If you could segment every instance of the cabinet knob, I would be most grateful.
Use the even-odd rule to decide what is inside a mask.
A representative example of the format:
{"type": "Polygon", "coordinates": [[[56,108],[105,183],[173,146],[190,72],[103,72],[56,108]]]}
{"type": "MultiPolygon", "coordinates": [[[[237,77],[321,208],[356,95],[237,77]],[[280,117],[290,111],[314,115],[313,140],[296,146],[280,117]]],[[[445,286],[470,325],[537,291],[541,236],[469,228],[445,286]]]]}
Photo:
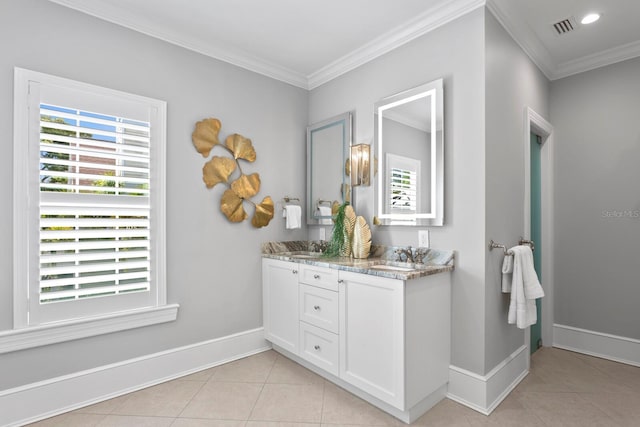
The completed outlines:
{"type": "Polygon", "coordinates": [[[320,279],[320,275],[316,274],[312,277],[314,277],[314,279],[320,279]]]}
{"type": "Polygon", "coordinates": [[[296,270],[292,270],[292,274],[298,274],[298,271],[296,270]]]}
{"type": "Polygon", "coordinates": [[[337,282],[340,284],[344,282],[344,280],[343,279],[339,279],[337,282]]]}
{"type": "Polygon", "coordinates": [[[317,305],[316,304],[313,308],[315,309],[313,310],[319,311],[321,307],[317,305]]]}
{"type": "Polygon", "coordinates": [[[318,351],[320,350],[320,346],[319,345],[315,345],[314,348],[317,352],[318,351]]]}

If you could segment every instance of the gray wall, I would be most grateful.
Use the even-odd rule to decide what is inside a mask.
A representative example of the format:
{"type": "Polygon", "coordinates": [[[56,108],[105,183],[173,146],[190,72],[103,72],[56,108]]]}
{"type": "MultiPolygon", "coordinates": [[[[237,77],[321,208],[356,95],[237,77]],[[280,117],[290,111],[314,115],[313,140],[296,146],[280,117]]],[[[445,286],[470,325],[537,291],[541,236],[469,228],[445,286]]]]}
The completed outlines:
{"type": "Polygon", "coordinates": [[[262,326],[260,259],[260,245],[262,241],[305,239],[307,230],[287,231],[279,212],[268,227],[256,231],[249,223],[232,224],[218,211],[222,188],[206,189],[200,176],[204,160],[192,146],[191,135],[195,122],[209,116],[221,118],[223,135],[238,132],[251,138],[257,151],[257,161],[244,169],[261,173],[262,187],[259,196],[271,195],[276,202],[286,195],[303,198],[305,169],[305,128],[307,124],[307,91],[232,66],[42,0],[2,1],[0,5],[0,39],[3,45],[0,60],[0,124],[3,154],[0,159],[0,179],[6,184],[0,188],[0,255],[0,331],[10,329],[12,324],[12,187],[13,67],[17,66],[168,101],[167,237],[168,302],[181,304],[176,322],[0,355],[0,390],[235,333],[262,326]]]}
{"type": "Polygon", "coordinates": [[[640,114],[640,59],[634,59],[552,82],[551,87],[551,116],[554,127],[556,145],[555,224],[556,243],[555,290],[555,323],[640,340],[640,289],[638,275],[638,256],[640,250],[640,131],[638,126],[640,114]]]}
{"type": "Polygon", "coordinates": [[[485,371],[490,370],[524,343],[524,332],[506,323],[510,294],[501,294],[501,270],[503,255],[498,251],[488,251],[488,244],[490,239],[512,246],[516,244],[524,229],[524,140],[524,112],[526,107],[530,107],[548,120],[549,116],[549,83],[546,78],[503,28],[491,13],[487,12],[485,21],[486,63],[486,98],[485,102],[486,120],[486,232],[484,253],[486,257],[485,286],[485,330],[486,350],[485,371]]]}
{"type": "MultiPolygon", "coordinates": [[[[355,110],[355,143],[372,143],[374,126],[373,104],[377,101],[388,96],[439,78],[444,78],[445,227],[430,227],[431,247],[456,250],[456,268],[453,274],[452,364],[479,373],[484,372],[484,274],[485,264],[484,139],[484,9],[478,9],[348,73],[311,91],[309,102],[310,122],[315,122],[349,110],[355,110]]],[[[372,230],[374,244],[416,245],[418,241],[418,229],[396,227],[377,227],[372,230]]],[[[373,201],[373,187],[356,187],[356,213],[365,217],[371,224],[373,201]]]]}

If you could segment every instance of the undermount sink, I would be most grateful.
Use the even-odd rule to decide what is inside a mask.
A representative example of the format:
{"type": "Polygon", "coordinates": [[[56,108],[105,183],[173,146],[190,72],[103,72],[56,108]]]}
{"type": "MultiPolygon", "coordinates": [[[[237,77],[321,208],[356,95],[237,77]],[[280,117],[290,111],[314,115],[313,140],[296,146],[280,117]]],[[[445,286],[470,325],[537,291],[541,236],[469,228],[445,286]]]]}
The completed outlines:
{"type": "Polygon", "coordinates": [[[417,270],[415,268],[396,266],[392,265],[380,264],[378,265],[374,265],[367,268],[371,269],[378,270],[401,271],[413,271],[417,270]]]}
{"type": "Polygon", "coordinates": [[[322,255],[319,253],[315,254],[299,254],[291,255],[292,258],[309,259],[319,258],[322,255]]]}

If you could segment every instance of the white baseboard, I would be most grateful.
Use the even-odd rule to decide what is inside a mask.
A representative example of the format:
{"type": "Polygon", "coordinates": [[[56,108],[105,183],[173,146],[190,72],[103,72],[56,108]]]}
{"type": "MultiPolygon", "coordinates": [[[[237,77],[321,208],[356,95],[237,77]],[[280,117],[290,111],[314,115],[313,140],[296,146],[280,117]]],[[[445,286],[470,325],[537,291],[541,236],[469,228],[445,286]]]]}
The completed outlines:
{"type": "Polygon", "coordinates": [[[263,327],[232,335],[141,357],[11,389],[0,391],[0,426],[20,426],[122,395],[250,355],[270,349],[270,344],[264,340],[263,327]]]}
{"type": "Polygon", "coordinates": [[[524,344],[487,374],[483,376],[452,365],[449,371],[449,387],[447,397],[483,414],[488,415],[495,409],[528,373],[527,364],[528,353],[527,348],[524,344]]]}
{"type": "Polygon", "coordinates": [[[559,348],[586,354],[640,367],[640,340],[582,329],[564,325],[554,324],[553,341],[553,346],[559,348]]]}

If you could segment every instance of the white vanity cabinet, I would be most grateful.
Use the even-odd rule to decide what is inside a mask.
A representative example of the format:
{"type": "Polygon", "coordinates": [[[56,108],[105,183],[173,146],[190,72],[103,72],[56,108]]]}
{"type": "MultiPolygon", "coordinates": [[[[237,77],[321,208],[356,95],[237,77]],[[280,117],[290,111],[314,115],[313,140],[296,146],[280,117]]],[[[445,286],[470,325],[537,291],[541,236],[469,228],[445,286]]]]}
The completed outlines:
{"type": "Polygon", "coordinates": [[[445,272],[407,280],[393,279],[367,274],[264,258],[263,262],[265,338],[274,344],[275,349],[375,405],[406,422],[412,422],[446,395],[450,353],[450,272],[445,272]]]}
{"type": "Polygon", "coordinates": [[[404,281],[356,273],[340,272],[340,312],[343,316],[340,325],[340,378],[374,396],[399,408],[404,409],[404,303],[404,281]]]}
{"type": "Polygon", "coordinates": [[[363,274],[340,271],[340,378],[373,396],[405,412],[417,408],[412,414],[411,421],[446,396],[450,358],[450,334],[451,302],[450,273],[441,273],[407,281],[385,278],[363,274]]]}
{"type": "Polygon", "coordinates": [[[279,260],[264,259],[262,265],[263,297],[263,319],[265,334],[265,339],[292,353],[297,353],[299,345],[298,304],[298,276],[299,272],[298,264],[279,260]]]}

